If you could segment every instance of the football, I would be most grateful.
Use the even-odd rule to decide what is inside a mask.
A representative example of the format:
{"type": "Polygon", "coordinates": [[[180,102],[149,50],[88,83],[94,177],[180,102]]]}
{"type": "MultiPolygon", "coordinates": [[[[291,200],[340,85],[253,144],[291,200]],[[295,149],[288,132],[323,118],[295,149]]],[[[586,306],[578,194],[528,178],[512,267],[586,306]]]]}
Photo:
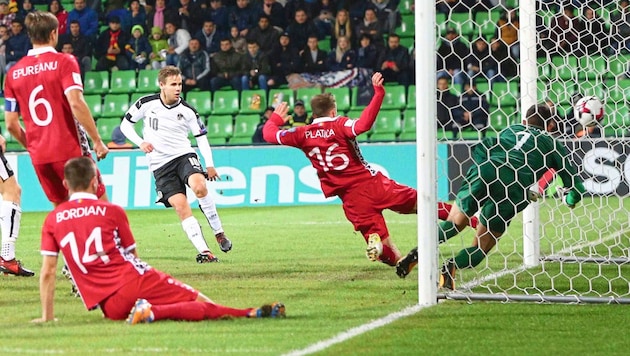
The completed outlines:
{"type": "Polygon", "coordinates": [[[604,108],[602,103],[597,97],[593,96],[585,96],[577,101],[574,108],[575,117],[578,122],[584,127],[590,127],[594,126],[601,121],[604,115],[604,108]]]}

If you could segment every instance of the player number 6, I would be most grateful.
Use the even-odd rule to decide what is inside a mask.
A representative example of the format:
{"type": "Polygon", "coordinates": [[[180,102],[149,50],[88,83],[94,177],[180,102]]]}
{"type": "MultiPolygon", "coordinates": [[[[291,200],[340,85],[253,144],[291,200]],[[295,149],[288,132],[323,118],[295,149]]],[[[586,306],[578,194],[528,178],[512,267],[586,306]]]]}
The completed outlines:
{"type": "Polygon", "coordinates": [[[39,85],[33,89],[29,97],[29,109],[30,115],[34,123],[39,126],[46,126],[51,123],[52,119],[52,109],[50,104],[44,97],[36,99],[36,97],[43,89],[43,85],[39,85]],[[44,120],[40,119],[37,115],[36,110],[37,105],[42,105],[46,111],[46,116],[44,120]]]}

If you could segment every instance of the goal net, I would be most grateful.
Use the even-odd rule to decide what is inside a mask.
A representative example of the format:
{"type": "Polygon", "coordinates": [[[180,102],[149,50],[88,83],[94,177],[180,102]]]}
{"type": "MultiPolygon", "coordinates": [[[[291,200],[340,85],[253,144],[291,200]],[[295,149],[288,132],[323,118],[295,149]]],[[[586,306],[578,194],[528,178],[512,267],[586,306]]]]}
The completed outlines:
{"type": "MultiPolygon", "coordinates": [[[[570,209],[562,202],[559,177],[550,173],[532,188],[541,192],[543,197],[516,216],[494,248],[477,267],[456,271],[455,290],[438,290],[438,299],[559,302],[630,303],[630,200],[625,199],[629,192],[630,163],[627,159],[630,148],[630,118],[628,104],[630,89],[630,41],[625,31],[630,32],[630,9],[618,8],[618,2],[588,2],[580,8],[565,7],[566,1],[482,1],[476,7],[462,11],[462,4],[446,13],[438,7],[436,13],[437,46],[452,41],[452,29],[456,31],[455,38],[471,49],[480,41],[489,45],[488,57],[477,61],[459,57],[462,72],[445,70],[441,75],[449,79],[449,91],[459,97],[459,110],[449,110],[454,121],[471,107],[464,107],[464,84],[474,77],[477,90],[487,102],[487,125],[461,125],[454,130],[438,120],[438,187],[448,186],[448,195],[438,196],[438,200],[453,200],[471,163],[470,149],[483,138],[497,136],[499,131],[511,124],[521,122],[524,109],[537,102],[547,101],[555,109],[558,128],[556,134],[565,145],[588,191],[575,209],[570,209]],[[580,127],[573,116],[573,103],[586,94],[598,97],[605,105],[605,117],[595,129],[580,127]],[[494,61],[499,66],[485,69],[494,61]],[[518,28],[517,37],[513,37],[513,28],[518,28]],[[501,51],[491,48],[505,46],[501,51]]],[[[438,267],[472,244],[475,231],[467,229],[439,246],[438,267]]],[[[438,49],[438,69],[445,64],[438,49]]]]}

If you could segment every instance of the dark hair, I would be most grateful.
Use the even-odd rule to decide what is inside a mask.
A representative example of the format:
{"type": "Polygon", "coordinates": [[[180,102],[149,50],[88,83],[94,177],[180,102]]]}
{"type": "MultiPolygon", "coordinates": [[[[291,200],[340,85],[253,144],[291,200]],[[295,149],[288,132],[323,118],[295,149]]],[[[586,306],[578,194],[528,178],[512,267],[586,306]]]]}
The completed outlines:
{"type": "Polygon", "coordinates": [[[45,44],[49,42],[52,31],[57,30],[58,28],[58,21],[55,15],[49,12],[39,11],[31,12],[26,16],[25,23],[27,28],[27,32],[33,44],[45,44]]]}
{"type": "Polygon", "coordinates": [[[51,0],[49,4],[48,3],[47,11],[50,12],[51,12],[51,5],[53,2],[57,2],[59,7],[58,13],[66,9],[64,7],[60,0],[51,0]]]}
{"type": "Polygon", "coordinates": [[[527,110],[526,115],[526,120],[528,125],[542,128],[546,128],[547,124],[552,117],[552,114],[548,105],[544,103],[538,104],[533,105],[527,110]]]}
{"type": "Polygon", "coordinates": [[[81,190],[85,190],[89,187],[92,180],[96,175],[96,168],[94,162],[90,157],[83,156],[81,157],[73,158],[66,162],[64,169],[64,179],[66,180],[69,189],[74,191],[81,190]]]}

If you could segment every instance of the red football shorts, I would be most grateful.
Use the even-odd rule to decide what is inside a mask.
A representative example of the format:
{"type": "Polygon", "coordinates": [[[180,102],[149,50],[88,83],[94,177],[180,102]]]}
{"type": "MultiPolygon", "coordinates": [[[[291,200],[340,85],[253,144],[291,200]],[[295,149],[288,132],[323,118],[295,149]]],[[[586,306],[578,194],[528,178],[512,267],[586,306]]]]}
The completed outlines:
{"type": "MultiPolygon", "coordinates": [[[[49,201],[55,204],[59,204],[68,200],[68,190],[63,186],[64,170],[65,161],[57,161],[59,162],[54,162],[42,164],[35,164],[34,168],[43,190],[49,201]]],[[[96,193],[99,198],[104,195],[106,191],[102,179],[100,172],[97,170],[99,185],[96,193]]]]}
{"type": "Polygon", "coordinates": [[[416,213],[417,193],[416,189],[400,184],[393,180],[388,178],[379,172],[372,179],[352,188],[340,197],[343,203],[343,207],[346,217],[353,225],[356,231],[360,231],[366,240],[370,234],[377,233],[383,241],[390,236],[382,213],[383,210],[388,209],[403,214],[416,213]]]}
{"type": "Polygon", "coordinates": [[[112,320],[122,320],[127,318],[137,299],[141,298],[146,300],[153,305],[165,305],[197,300],[199,292],[193,288],[177,280],[166,273],[153,269],[151,269],[137,279],[129,283],[100,303],[104,316],[112,320]]]}

